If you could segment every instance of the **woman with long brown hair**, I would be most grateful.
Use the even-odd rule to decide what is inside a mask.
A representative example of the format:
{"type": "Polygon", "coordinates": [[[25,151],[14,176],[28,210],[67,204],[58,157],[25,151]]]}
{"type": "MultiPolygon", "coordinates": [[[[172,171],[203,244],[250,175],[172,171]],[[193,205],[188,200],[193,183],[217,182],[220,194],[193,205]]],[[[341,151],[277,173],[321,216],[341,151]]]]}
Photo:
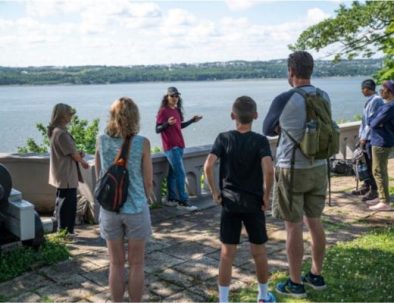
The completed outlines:
{"type": "Polygon", "coordinates": [[[83,182],[79,166],[80,163],[84,169],[90,168],[88,164],[84,159],[84,151],[77,151],[74,140],[70,133],[67,131],[67,127],[76,111],[70,106],[66,104],[60,103],[54,106],[50,122],[47,129],[51,147],[50,154],[50,163],[49,184],[57,188],[56,199],[55,212],[58,226],[58,230],[66,230],[69,234],[74,235],[75,218],[77,206],[77,192],[78,182],[83,182]]]}
{"type": "Polygon", "coordinates": [[[184,119],[181,94],[176,87],[169,87],[166,93],[163,97],[156,119],[156,133],[160,133],[163,145],[164,152],[169,164],[169,169],[167,179],[167,199],[162,203],[168,206],[176,206],[181,209],[192,211],[198,208],[189,202],[189,197],[185,189],[186,183],[185,179],[186,177],[183,161],[183,155],[185,144],[181,129],[201,120],[203,116],[195,115],[189,120],[184,122],[184,119]]]}
{"type": "Polygon", "coordinates": [[[100,208],[100,229],[101,235],[106,241],[110,260],[109,285],[113,302],[122,302],[125,289],[125,262],[126,254],[124,246],[124,238],[128,239],[128,250],[127,257],[129,266],[128,287],[129,299],[133,302],[138,302],[142,300],[144,285],[144,258],[145,244],[151,234],[151,222],[148,202],[153,200],[152,164],[151,160],[150,143],[148,139],[138,135],[140,117],[137,105],[129,97],[122,97],[112,103],[110,110],[110,116],[105,133],[98,137],[96,149],[96,177],[104,173],[112,164],[124,141],[127,137],[131,137],[130,142],[130,149],[127,164],[129,175],[129,185],[127,199],[121,208],[119,213],[113,212],[100,208]]]}

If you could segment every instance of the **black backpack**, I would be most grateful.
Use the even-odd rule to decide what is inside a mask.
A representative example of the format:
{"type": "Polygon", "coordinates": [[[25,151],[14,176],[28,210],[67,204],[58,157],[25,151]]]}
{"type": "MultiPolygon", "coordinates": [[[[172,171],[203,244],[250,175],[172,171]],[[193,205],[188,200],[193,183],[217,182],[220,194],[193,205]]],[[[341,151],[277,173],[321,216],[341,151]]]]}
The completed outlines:
{"type": "Polygon", "coordinates": [[[118,213],[125,202],[128,194],[129,178],[127,167],[127,163],[129,155],[131,137],[127,136],[124,141],[121,148],[115,158],[113,163],[97,182],[94,194],[96,201],[106,210],[116,212],[118,213]]]}

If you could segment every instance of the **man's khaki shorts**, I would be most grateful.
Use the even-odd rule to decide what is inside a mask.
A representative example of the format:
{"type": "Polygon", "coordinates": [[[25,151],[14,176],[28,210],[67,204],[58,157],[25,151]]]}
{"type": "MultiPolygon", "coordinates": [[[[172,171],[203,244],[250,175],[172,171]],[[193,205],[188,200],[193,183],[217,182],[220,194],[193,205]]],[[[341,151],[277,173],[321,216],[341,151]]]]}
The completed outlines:
{"type": "Polygon", "coordinates": [[[290,168],[282,168],[276,167],[275,172],[275,179],[272,210],[273,217],[296,223],[302,221],[304,216],[311,218],[319,218],[324,210],[327,188],[327,169],[326,165],[306,169],[294,169],[293,182],[293,189],[291,194],[290,173],[290,168]],[[289,201],[292,194],[292,202],[289,201]]]}

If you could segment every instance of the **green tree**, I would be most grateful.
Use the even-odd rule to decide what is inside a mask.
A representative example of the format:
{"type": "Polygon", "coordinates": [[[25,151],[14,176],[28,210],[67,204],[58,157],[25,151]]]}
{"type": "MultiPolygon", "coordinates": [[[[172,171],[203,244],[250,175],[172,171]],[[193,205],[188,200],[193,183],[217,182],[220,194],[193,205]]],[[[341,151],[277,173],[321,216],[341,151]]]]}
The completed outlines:
{"type": "MultiPolygon", "coordinates": [[[[99,119],[94,119],[90,124],[87,120],[81,119],[76,115],[74,115],[71,122],[69,126],[69,130],[75,141],[77,149],[82,150],[88,154],[94,154],[95,152],[96,137],[97,137],[99,125],[99,119]]],[[[18,147],[18,152],[23,153],[27,153],[31,152],[38,153],[47,153],[50,148],[50,144],[49,139],[47,135],[47,128],[41,123],[37,123],[36,127],[44,139],[42,144],[37,144],[34,139],[30,138],[27,139],[26,146],[18,147]]]]}
{"type": "Polygon", "coordinates": [[[378,51],[384,52],[384,61],[383,65],[376,74],[377,79],[380,81],[394,78],[394,1],[367,1],[364,3],[354,1],[349,8],[342,3],[336,13],[336,17],[326,19],[319,23],[310,27],[301,34],[295,44],[288,47],[292,50],[301,50],[312,49],[318,51],[328,46],[333,46],[335,49],[331,55],[335,55],[335,60],[346,58],[350,60],[358,56],[369,58],[378,51]]]}

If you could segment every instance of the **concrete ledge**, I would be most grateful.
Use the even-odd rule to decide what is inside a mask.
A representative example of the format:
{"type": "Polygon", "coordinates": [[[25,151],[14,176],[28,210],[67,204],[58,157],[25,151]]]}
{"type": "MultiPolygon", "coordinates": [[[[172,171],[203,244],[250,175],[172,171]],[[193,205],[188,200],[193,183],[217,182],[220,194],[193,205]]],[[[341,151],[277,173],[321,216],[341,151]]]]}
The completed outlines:
{"type": "MultiPolygon", "coordinates": [[[[8,154],[0,153],[0,163],[4,164],[10,172],[13,183],[13,187],[22,192],[25,199],[33,203],[37,211],[41,213],[52,214],[55,202],[55,193],[56,189],[48,184],[49,164],[49,154],[8,154]]],[[[190,195],[198,197],[204,194],[207,188],[206,184],[201,182],[203,173],[203,165],[212,145],[205,145],[203,146],[185,148],[184,157],[184,162],[187,178],[187,189],[190,195]]],[[[358,140],[358,131],[360,122],[348,122],[340,125],[341,134],[340,137],[340,151],[336,158],[351,158],[353,151],[358,140]]],[[[94,198],[93,194],[96,181],[94,162],[94,157],[88,154],[87,159],[91,166],[88,170],[81,169],[85,182],[79,184],[79,191],[92,205],[97,216],[98,212],[98,206],[94,202],[94,198]]],[[[165,155],[161,153],[152,154],[154,191],[158,201],[161,202],[160,191],[161,185],[168,172],[168,164],[165,155]]],[[[269,138],[272,154],[275,155],[277,141],[277,137],[269,138]]],[[[216,170],[216,176],[218,179],[218,174],[216,170]]]]}

